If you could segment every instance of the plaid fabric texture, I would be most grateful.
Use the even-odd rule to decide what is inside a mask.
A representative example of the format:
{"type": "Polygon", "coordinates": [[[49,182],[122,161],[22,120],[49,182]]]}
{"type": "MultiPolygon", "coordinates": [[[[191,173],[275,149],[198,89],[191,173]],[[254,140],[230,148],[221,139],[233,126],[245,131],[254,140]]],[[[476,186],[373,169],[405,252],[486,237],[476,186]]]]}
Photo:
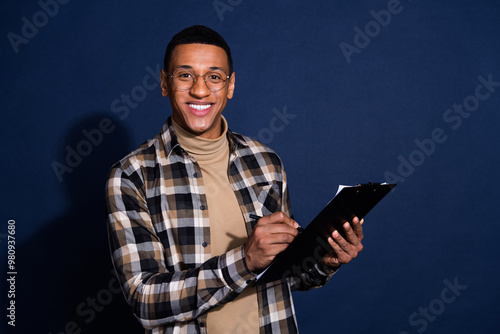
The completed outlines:
{"type": "MultiPolygon", "coordinates": [[[[231,301],[255,280],[255,275],[246,268],[243,245],[219,256],[213,256],[210,252],[210,228],[207,203],[201,170],[195,159],[187,154],[180,146],[174,133],[169,118],[158,135],[145,143],[112,167],[106,187],[106,200],[108,216],[108,231],[113,262],[125,296],[136,317],[146,329],[146,333],[206,333],[206,313],[213,307],[231,301]]],[[[251,139],[227,130],[231,146],[228,173],[229,181],[236,195],[249,235],[252,228],[250,213],[264,216],[280,210],[291,216],[285,172],[280,159],[274,151],[251,139]]],[[[324,285],[334,272],[316,268],[298,277],[293,277],[286,281],[277,281],[258,287],[259,323],[261,333],[297,333],[297,328],[291,293],[292,289],[304,290],[324,285]]]]}

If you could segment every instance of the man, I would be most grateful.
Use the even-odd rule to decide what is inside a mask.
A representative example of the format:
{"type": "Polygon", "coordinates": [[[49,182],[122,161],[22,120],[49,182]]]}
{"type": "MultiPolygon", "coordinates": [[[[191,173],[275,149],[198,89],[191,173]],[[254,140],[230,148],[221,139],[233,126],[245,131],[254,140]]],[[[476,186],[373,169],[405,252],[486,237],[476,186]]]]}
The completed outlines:
{"type": "Polygon", "coordinates": [[[175,35],[167,47],[161,78],[162,96],[169,96],[172,112],[159,135],[145,143],[112,167],[107,185],[108,228],[113,262],[127,300],[135,315],[149,333],[297,333],[297,329],[291,293],[293,289],[305,290],[324,285],[341,264],[347,263],[362,250],[362,222],[357,219],[345,224],[346,240],[336,230],[328,241],[333,251],[309,271],[283,280],[255,286],[256,275],[268,266],[277,254],[284,250],[296,238],[298,225],[291,217],[286,178],[282,163],[274,151],[252,139],[230,131],[222,113],[228,99],[232,98],[235,87],[235,77],[230,50],[223,38],[211,29],[201,26],[192,26],[175,35]],[[250,214],[264,216],[255,224],[250,214]]]}

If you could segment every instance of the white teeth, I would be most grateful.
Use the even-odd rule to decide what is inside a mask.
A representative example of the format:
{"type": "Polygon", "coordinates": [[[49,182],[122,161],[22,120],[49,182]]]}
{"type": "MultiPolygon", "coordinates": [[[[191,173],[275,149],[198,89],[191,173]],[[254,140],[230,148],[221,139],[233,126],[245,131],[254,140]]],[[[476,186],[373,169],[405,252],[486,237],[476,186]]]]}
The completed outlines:
{"type": "Polygon", "coordinates": [[[210,107],[212,105],[210,104],[205,105],[189,104],[190,107],[197,110],[204,110],[210,107]]]}

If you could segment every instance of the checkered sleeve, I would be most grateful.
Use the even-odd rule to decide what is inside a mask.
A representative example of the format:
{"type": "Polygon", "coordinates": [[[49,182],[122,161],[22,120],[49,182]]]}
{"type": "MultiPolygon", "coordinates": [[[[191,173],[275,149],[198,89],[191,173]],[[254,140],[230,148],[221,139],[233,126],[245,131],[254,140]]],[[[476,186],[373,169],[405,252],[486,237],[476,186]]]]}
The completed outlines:
{"type": "Polygon", "coordinates": [[[124,167],[116,164],[111,171],[106,187],[106,197],[108,217],[108,232],[113,262],[125,296],[134,314],[146,329],[150,329],[176,322],[185,322],[193,320],[219,304],[232,300],[248,286],[255,278],[246,266],[242,247],[234,249],[222,255],[210,259],[199,266],[180,271],[168,271],[165,262],[166,252],[155,231],[147,204],[144,177],[138,168],[124,167]]]}

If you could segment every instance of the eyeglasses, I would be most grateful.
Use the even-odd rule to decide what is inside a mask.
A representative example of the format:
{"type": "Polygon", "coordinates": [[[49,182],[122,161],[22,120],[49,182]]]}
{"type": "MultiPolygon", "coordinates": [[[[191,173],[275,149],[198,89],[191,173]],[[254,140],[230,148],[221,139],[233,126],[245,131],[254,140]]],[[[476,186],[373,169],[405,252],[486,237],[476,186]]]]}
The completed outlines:
{"type": "Polygon", "coordinates": [[[172,78],[176,87],[181,90],[190,90],[194,86],[197,81],[197,77],[203,77],[206,85],[209,90],[213,92],[219,91],[225,87],[227,82],[230,77],[225,72],[217,70],[213,70],[208,72],[203,75],[197,75],[193,72],[188,70],[181,69],[176,71],[172,74],[167,73],[168,76],[172,78]]]}

